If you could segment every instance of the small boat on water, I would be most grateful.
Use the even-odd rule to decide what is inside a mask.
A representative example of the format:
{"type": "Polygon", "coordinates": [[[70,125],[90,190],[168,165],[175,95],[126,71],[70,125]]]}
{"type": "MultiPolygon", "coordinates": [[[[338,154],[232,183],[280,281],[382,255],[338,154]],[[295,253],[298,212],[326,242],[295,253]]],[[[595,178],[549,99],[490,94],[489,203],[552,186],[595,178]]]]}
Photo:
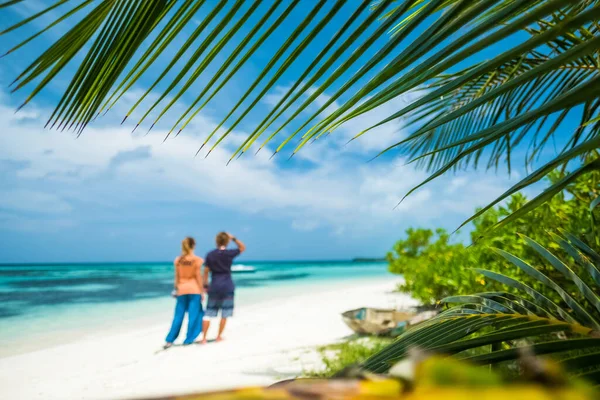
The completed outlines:
{"type": "Polygon", "coordinates": [[[391,309],[385,309],[367,308],[363,308],[347,311],[342,314],[344,322],[355,332],[359,334],[382,335],[390,334],[393,330],[398,330],[407,325],[409,320],[417,315],[412,312],[399,311],[391,309]]]}
{"type": "Polygon", "coordinates": [[[231,267],[231,271],[234,273],[252,273],[256,272],[256,269],[255,268],[251,266],[241,265],[234,265],[231,267]]]}

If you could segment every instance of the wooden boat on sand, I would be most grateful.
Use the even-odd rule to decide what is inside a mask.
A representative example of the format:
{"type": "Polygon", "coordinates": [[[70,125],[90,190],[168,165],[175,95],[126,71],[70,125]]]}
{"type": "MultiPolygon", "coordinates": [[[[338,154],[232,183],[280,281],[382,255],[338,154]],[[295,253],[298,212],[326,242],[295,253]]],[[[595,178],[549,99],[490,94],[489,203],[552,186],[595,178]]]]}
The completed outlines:
{"type": "Polygon", "coordinates": [[[397,330],[408,324],[408,321],[417,315],[412,312],[399,311],[391,309],[386,309],[366,308],[366,307],[344,312],[342,315],[344,322],[355,332],[359,334],[380,335],[386,335],[391,333],[392,331],[397,330]]]}

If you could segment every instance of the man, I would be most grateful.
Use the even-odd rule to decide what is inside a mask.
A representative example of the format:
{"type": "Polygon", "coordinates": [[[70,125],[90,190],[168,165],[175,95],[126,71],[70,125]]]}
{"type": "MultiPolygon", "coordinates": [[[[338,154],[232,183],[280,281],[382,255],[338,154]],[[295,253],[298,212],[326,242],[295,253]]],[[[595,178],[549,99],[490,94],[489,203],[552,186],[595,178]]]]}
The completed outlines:
{"type": "Polygon", "coordinates": [[[210,285],[208,287],[208,298],[203,327],[204,334],[202,342],[204,345],[207,340],[207,333],[210,326],[210,318],[217,318],[220,310],[221,317],[217,339],[218,342],[223,340],[222,335],[226,325],[227,319],[232,316],[234,304],[234,284],[231,275],[231,268],[234,258],[245,251],[246,247],[243,243],[228,233],[224,232],[220,232],[216,237],[216,244],[217,248],[208,253],[205,259],[204,278],[204,282],[208,282],[209,269],[211,273],[210,285]],[[228,250],[227,247],[232,240],[236,245],[237,249],[228,250]]]}

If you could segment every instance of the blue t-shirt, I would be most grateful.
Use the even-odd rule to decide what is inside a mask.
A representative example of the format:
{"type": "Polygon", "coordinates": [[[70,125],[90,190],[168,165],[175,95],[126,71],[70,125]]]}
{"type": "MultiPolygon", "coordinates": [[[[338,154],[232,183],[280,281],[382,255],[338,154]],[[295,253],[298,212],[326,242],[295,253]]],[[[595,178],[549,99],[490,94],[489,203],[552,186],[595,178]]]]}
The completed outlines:
{"type": "Polygon", "coordinates": [[[226,250],[215,249],[207,254],[205,260],[205,264],[211,272],[211,279],[209,289],[209,294],[214,293],[233,292],[235,288],[231,275],[231,268],[234,258],[241,254],[239,249],[226,250]]]}

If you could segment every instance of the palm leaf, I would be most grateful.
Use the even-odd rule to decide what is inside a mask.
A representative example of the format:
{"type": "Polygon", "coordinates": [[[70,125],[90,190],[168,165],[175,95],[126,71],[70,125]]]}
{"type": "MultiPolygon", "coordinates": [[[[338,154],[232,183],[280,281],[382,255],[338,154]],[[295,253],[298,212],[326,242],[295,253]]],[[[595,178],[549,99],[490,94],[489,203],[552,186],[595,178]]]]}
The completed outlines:
{"type": "MultiPolygon", "coordinates": [[[[495,205],[530,185],[541,180],[550,172],[555,169],[568,160],[586,153],[600,145],[600,137],[599,137],[583,143],[569,150],[560,156],[555,158],[536,170],[514,185],[495,200],[479,210],[460,225],[457,230],[461,228],[470,222],[484,214],[484,213],[495,205]]],[[[568,182],[574,181],[576,178],[571,177],[568,182]]]]}
{"type": "MultiPolygon", "coordinates": [[[[50,12],[54,9],[66,3],[69,0],[57,0],[54,4],[31,16],[17,23],[2,31],[0,31],[0,35],[2,35],[17,29],[26,24],[37,19],[50,12]]],[[[0,4],[0,8],[6,7],[17,3],[20,1],[14,1],[12,2],[11,1],[0,4]]],[[[88,1],[84,3],[89,3],[88,1]]]]}
{"type": "MultiPolygon", "coordinates": [[[[392,365],[408,355],[408,350],[413,347],[418,347],[424,350],[441,353],[454,354],[470,349],[478,348],[492,344],[534,337],[559,332],[570,332],[578,337],[594,335],[594,330],[575,324],[571,324],[554,320],[542,319],[538,317],[496,313],[461,316],[444,316],[438,317],[429,324],[413,332],[409,331],[401,336],[391,345],[366,361],[362,367],[370,371],[381,373],[387,372],[392,365]],[[504,324],[508,328],[497,332],[493,330],[475,337],[468,338],[486,328],[493,327],[499,324],[504,324]],[[541,325],[521,328],[518,326],[526,321],[533,322],[539,321],[541,325]],[[455,328],[448,335],[450,323],[454,323],[455,328]]],[[[563,347],[556,347],[556,351],[548,350],[554,354],[575,349],[568,344],[563,347]]],[[[587,346],[600,344],[600,339],[586,341],[587,346]]],[[[581,348],[581,344],[575,341],[577,348],[581,348]]]]}
{"type": "Polygon", "coordinates": [[[9,0],[1,3],[0,4],[0,8],[2,8],[10,6],[21,2],[25,0],[9,0]]]}
{"type": "MultiPolygon", "coordinates": [[[[553,233],[552,235],[554,239],[561,247],[568,254],[575,260],[577,264],[584,268],[588,273],[595,283],[596,285],[600,286],[600,271],[589,259],[589,258],[567,240],[553,233]]],[[[593,250],[588,248],[591,254],[596,254],[593,250]]],[[[582,244],[584,242],[579,242],[582,244]]]]}
{"type": "Polygon", "coordinates": [[[466,296],[451,296],[443,299],[442,302],[447,303],[464,303],[481,304],[485,306],[490,309],[503,313],[515,313],[515,310],[499,302],[482,296],[472,295],[468,295],[466,296]]]}
{"type": "Polygon", "coordinates": [[[212,21],[217,19],[217,17],[226,4],[225,2],[219,2],[201,22],[179,50],[174,58],[156,80],[136,102],[127,113],[126,118],[132,113],[151,92],[154,87],[164,78],[169,70],[174,67],[179,58],[183,56],[187,50],[194,46],[195,50],[188,61],[179,71],[177,75],[150,108],[144,114],[136,126],[136,128],[161,101],[173,90],[200,57],[219,31],[224,28],[237,12],[243,4],[237,0],[232,7],[219,22],[217,27],[210,32],[206,39],[197,46],[195,42],[204,32],[212,21]]]}
{"type": "Polygon", "coordinates": [[[581,293],[589,302],[593,306],[600,312],[600,298],[579,276],[557,257],[534,240],[524,235],[520,235],[526,242],[526,243],[538,253],[556,269],[575,284],[581,293]]]}
{"type": "MultiPolygon", "coordinates": [[[[402,30],[396,33],[389,42],[379,51],[347,81],[309,118],[292,134],[281,143],[277,149],[279,151],[306,126],[320,115],[328,107],[367,73],[388,56],[394,48],[398,46],[404,38],[416,29],[418,25],[435,12],[445,2],[442,0],[432,0],[425,6],[421,10],[417,16],[413,18],[403,26],[402,30]]],[[[467,3],[464,1],[459,1],[450,11],[434,23],[420,38],[426,38],[431,35],[435,35],[446,20],[451,20],[451,17],[456,15],[463,10],[467,3]]],[[[406,1],[402,6],[397,8],[389,19],[388,19],[380,26],[379,31],[386,29],[389,22],[395,20],[414,4],[412,1],[406,1]]],[[[302,138],[303,139],[293,152],[295,152],[319,132],[317,129],[323,122],[321,122],[307,132],[302,138]]],[[[305,101],[301,107],[303,109],[307,107],[316,97],[322,93],[328,82],[332,82],[330,78],[325,85],[321,85],[318,90],[314,93],[305,101]]],[[[420,48],[421,43],[418,43],[425,39],[419,39],[415,46],[403,51],[400,56],[396,57],[396,60],[400,58],[405,59],[401,55],[414,53],[414,49],[420,48]]],[[[359,47],[352,56],[350,60],[355,62],[363,49],[359,47]]],[[[279,132],[292,118],[291,116],[275,133],[279,132]]],[[[343,107],[331,113],[333,115],[338,115],[343,107]]],[[[346,63],[337,69],[339,70],[346,67],[346,63]]],[[[447,31],[446,35],[450,35],[447,31]]],[[[335,74],[332,78],[336,78],[335,74]]]]}
{"type": "MultiPolygon", "coordinates": [[[[169,134],[189,115],[179,132],[186,127],[196,115],[202,110],[202,106],[198,108],[192,113],[193,109],[213,86],[216,82],[225,72],[246,46],[252,40],[259,30],[273,14],[280,5],[282,0],[276,0],[270,7],[265,14],[263,14],[258,24],[255,25],[250,32],[245,35],[245,36],[232,52],[196,98],[174,124],[169,134]]],[[[235,68],[223,81],[222,86],[232,77],[236,70],[235,68]]],[[[270,27],[274,30],[283,20],[281,17],[270,27]]],[[[257,41],[261,43],[267,36],[262,35],[265,37],[257,41]]]]}
{"type": "Polygon", "coordinates": [[[541,307],[549,314],[554,317],[560,319],[573,323],[578,322],[568,311],[564,309],[549,298],[543,294],[524,283],[518,280],[496,272],[476,268],[475,271],[489,278],[507,286],[515,289],[529,296],[541,307]]]}
{"type": "MultiPolygon", "coordinates": [[[[334,5],[327,14],[290,54],[283,64],[279,68],[271,79],[246,109],[216,142],[211,149],[211,151],[233,130],[252,109],[267,93],[274,85],[283,74],[322,30],[335,16],[340,10],[346,1],[347,0],[337,0],[334,5]]],[[[310,14],[308,18],[312,18],[310,14]]]]}
{"type": "Polygon", "coordinates": [[[590,216],[592,221],[593,233],[594,237],[596,241],[596,245],[600,247],[600,234],[598,234],[597,229],[598,222],[594,212],[596,208],[600,205],[600,196],[597,196],[590,204],[590,216]]]}
{"type": "Polygon", "coordinates": [[[579,321],[585,325],[592,326],[597,329],[600,329],[600,324],[586,309],[586,307],[581,304],[575,299],[560,285],[553,280],[524,261],[500,249],[492,249],[497,253],[518,267],[524,272],[554,291],[560,296],[573,311],[579,321]]]}
{"type": "Polygon", "coordinates": [[[116,103],[135,83],[148,68],[155,62],[158,57],[185,27],[198,11],[205,1],[186,0],[169,20],[164,28],[119,84],[112,94],[105,102],[100,110],[100,112],[113,107],[116,103]]]}
{"type": "MultiPolygon", "coordinates": [[[[330,56],[323,64],[292,98],[288,100],[284,106],[273,116],[269,122],[264,121],[259,124],[262,128],[258,128],[249,136],[249,140],[244,149],[245,152],[253,142],[291,106],[317,82],[334,64],[342,55],[343,53],[357,41],[362,33],[368,29],[377,19],[377,18],[393,0],[384,0],[377,5],[374,10],[349,36],[330,56]]],[[[365,51],[376,39],[384,34],[384,29],[380,28],[366,41],[358,48],[365,51]]],[[[287,123],[291,122],[293,118],[290,118],[264,141],[259,148],[261,149],[282,130],[287,123]]],[[[354,59],[348,59],[343,65],[335,70],[333,74],[340,74],[356,60],[354,59]]],[[[318,89],[323,91],[328,88],[339,76],[331,77],[324,83],[318,89]]],[[[294,115],[298,115],[311,102],[305,102],[301,109],[297,109],[294,115]]],[[[396,11],[393,15],[395,19],[401,14],[396,11]]],[[[312,96],[314,100],[318,96],[312,96]]],[[[274,110],[279,107],[275,106],[274,110]]]]}
{"type": "MultiPolygon", "coordinates": [[[[244,54],[221,82],[212,92],[208,97],[188,118],[179,131],[183,130],[192,120],[219,92],[225,85],[250,58],[258,49],[273,33],[282,23],[299,3],[299,0],[293,0],[279,16],[259,38],[254,43],[244,54]]],[[[243,48],[250,40],[252,36],[250,35],[238,45],[236,49],[230,56],[222,67],[212,79],[207,86],[201,93],[195,101],[192,106],[198,103],[201,99],[216,82],[219,77],[225,70],[243,48]]],[[[186,116],[191,109],[190,109],[177,121],[176,125],[186,116]]],[[[259,29],[253,29],[251,33],[253,36],[259,29]]],[[[266,14],[262,21],[266,21],[266,14]]]]}
{"type": "MultiPolygon", "coordinates": [[[[260,83],[266,75],[276,64],[283,56],[286,51],[291,47],[293,43],[303,32],[322,7],[325,5],[325,1],[321,0],[315,4],[310,12],[286,39],[284,43],[279,48],[270,60],[265,68],[253,82],[244,94],[222,120],[207,137],[200,148],[197,153],[204,147],[223,125],[233,114],[243,102],[260,83]]],[[[296,52],[296,58],[298,55],[296,52]]]]}
{"type": "MultiPolygon", "coordinates": [[[[326,81],[303,102],[296,110],[261,146],[262,147],[280,132],[286,126],[298,116],[300,112],[304,110],[309,106],[329,87],[337,80],[353,65],[357,62],[361,54],[373,45],[377,39],[383,36],[390,25],[395,21],[402,16],[405,11],[410,8],[415,0],[408,0],[395,10],[390,18],[378,27],[376,31],[372,34],[359,46],[354,50],[348,59],[331,74],[326,81]]],[[[399,38],[388,44],[378,52],[374,58],[370,60],[368,64],[361,67],[344,85],[345,89],[350,86],[362,77],[380,61],[386,57],[393,48],[399,44],[399,38]]],[[[286,144],[319,115],[339,97],[344,90],[338,90],[335,94],[328,99],[319,109],[315,114],[307,120],[291,135],[279,145],[275,152],[279,152],[286,144]]],[[[403,33],[407,34],[415,28],[418,22],[406,26],[403,33]]],[[[432,0],[439,3],[443,0],[432,0]]],[[[433,11],[433,7],[427,10],[433,11]]]]}
{"type": "MultiPolygon", "coordinates": [[[[469,42],[479,38],[490,30],[497,28],[498,24],[530,7],[530,2],[518,1],[513,3],[512,7],[508,7],[501,13],[495,14],[459,38],[454,42],[418,65],[410,72],[405,74],[359,106],[350,114],[346,120],[354,118],[403,94],[424,84],[430,79],[450,68],[454,67],[470,55],[509,37],[538,19],[550,14],[552,10],[568,3],[567,1],[555,0],[528,13],[485,38],[454,54],[452,54],[469,42]]],[[[458,80],[455,79],[382,121],[377,126],[415,110],[429,101],[434,101],[468,83],[472,79],[476,79],[481,74],[500,66],[527,51],[548,40],[552,40],[555,36],[560,34],[559,29],[549,32],[545,32],[544,36],[533,38],[508,52],[503,52],[492,60],[466,69],[464,75],[460,75],[458,80]]],[[[323,127],[332,125],[336,119],[358,102],[371,91],[386,81],[386,77],[392,76],[404,69],[406,64],[395,59],[396,62],[389,65],[371,80],[372,84],[365,87],[337,110],[319,124],[323,127]]],[[[430,47],[440,43],[429,43],[430,47]]]]}
{"type": "MultiPolygon", "coordinates": [[[[530,349],[537,355],[554,354],[561,352],[568,352],[576,350],[584,350],[600,346],[600,338],[578,338],[570,340],[559,340],[541,343],[537,343],[531,344],[530,349]]],[[[519,356],[521,351],[518,347],[474,356],[464,356],[459,359],[475,363],[488,364],[493,364],[501,362],[516,360],[519,356]]]]}
{"type": "MultiPolygon", "coordinates": [[[[243,25],[254,12],[255,8],[251,7],[226,33],[214,46],[210,51],[203,59],[179,91],[169,102],[157,116],[150,129],[154,126],[165,113],[177,102],[215,58],[221,49],[230,41],[233,36],[243,25]]],[[[187,64],[191,67],[204,53],[226,27],[243,5],[243,1],[236,1],[229,11],[219,22],[211,32],[196,49],[187,64]]],[[[167,91],[148,109],[138,123],[138,126],[166,96],[169,92],[167,91]]],[[[171,83],[170,88],[172,90],[189,69],[185,68],[179,72],[178,77],[171,83]]],[[[258,7],[260,2],[256,2],[258,7]]]]}
{"type": "Polygon", "coordinates": [[[519,306],[527,310],[530,314],[536,315],[547,318],[557,318],[542,307],[527,299],[521,296],[516,295],[512,293],[504,292],[486,292],[478,294],[481,295],[479,296],[506,299],[519,306]]]}
{"type": "MultiPolygon", "coordinates": [[[[331,39],[294,83],[287,92],[278,102],[264,119],[257,126],[254,131],[234,153],[231,157],[230,162],[238,153],[247,151],[257,138],[280,116],[304,93],[309,89],[313,81],[316,80],[313,75],[310,82],[304,84],[302,88],[289,102],[287,101],[306,78],[350,27],[358,18],[369,4],[369,0],[363,0],[350,17],[331,39]],[[273,115],[277,112],[277,115],[273,115]]],[[[349,39],[340,48],[348,47],[358,35],[351,34],[349,39]]],[[[385,10],[385,4],[379,8],[385,10]]],[[[374,17],[371,21],[375,21],[374,17]]]]}
{"type": "Polygon", "coordinates": [[[581,240],[574,235],[568,232],[558,229],[565,237],[571,243],[587,256],[595,266],[600,266],[600,255],[594,251],[594,250],[581,240]]]}
{"type": "MultiPolygon", "coordinates": [[[[295,137],[302,136],[292,153],[358,117],[409,92],[421,93],[420,98],[379,121],[373,127],[406,118],[416,129],[408,138],[385,150],[397,149],[414,160],[417,167],[436,171],[424,184],[447,171],[472,167],[498,168],[503,161],[509,171],[514,167],[514,150],[528,145],[524,166],[532,164],[559,132],[567,144],[547,165],[562,166],[590,153],[600,133],[598,79],[599,71],[600,4],[595,0],[575,2],[568,0],[484,0],[477,2],[462,0],[378,0],[366,14],[367,2],[313,2],[307,15],[300,15],[298,0],[292,0],[272,23],[282,1],[276,0],[263,8],[260,0],[248,2],[151,0],[139,2],[124,0],[81,1],[68,10],[60,0],[0,32],[11,32],[31,22],[64,10],[41,30],[10,47],[10,54],[84,11],[86,15],[57,39],[16,78],[15,91],[35,81],[23,104],[27,104],[82,52],[82,56],[47,125],[82,132],[95,118],[112,107],[157,65],[160,72],[126,116],[138,109],[149,94],[160,89],[156,101],[142,111],[141,122],[156,110],[155,124],[190,92],[193,100],[178,117],[172,129],[183,130],[240,70],[244,64],[254,61],[257,51],[269,37],[276,43],[257,79],[247,81],[240,97],[201,146],[206,145],[223,126],[225,132],[214,142],[212,149],[237,127],[284,76],[294,72],[291,87],[277,104],[263,116],[231,158],[239,156],[272,128],[262,141],[259,150],[297,120],[291,134],[276,146],[277,154],[295,137]],[[309,44],[317,50],[307,68],[296,68],[309,44]],[[303,120],[301,115],[325,92],[333,93],[303,120]],[[579,112],[581,123],[569,132],[564,132],[568,116],[579,112]],[[169,77],[179,59],[190,54],[173,79],[169,77]],[[347,6],[353,8],[348,21],[335,17],[347,6]],[[330,28],[337,32],[331,40],[319,40],[323,31],[330,28]],[[188,35],[183,45],[173,51],[175,37],[188,35]],[[206,85],[196,92],[194,83],[208,74],[206,85]],[[275,34],[285,21],[291,28],[284,36],[275,34]],[[220,57],[227,60],[212,74],[212,67],[220,57]],[[336,101],[343,101],[335,111],[322,115],[336,101]],[[369,50],[372,55],[359,63],[360,56],[369,50]],[[292,115],[278,122],[287,110],[293,110],[292,115]],[[497,54],[482,62],[488,53],[497,54]],[[314,18],[316,26],[308,28],[314,18]],[[355,50],[344,58],[348,49],[355,50]]],[[[520,214],[537,207],[565,186],[560,185],[534,199],[520,214]]],[[[544,176],[544,167],[512,188],[521,190],[544,176]]],[[[0,2],[3,11],[19,5],[19,1],[0,2]]]]}

